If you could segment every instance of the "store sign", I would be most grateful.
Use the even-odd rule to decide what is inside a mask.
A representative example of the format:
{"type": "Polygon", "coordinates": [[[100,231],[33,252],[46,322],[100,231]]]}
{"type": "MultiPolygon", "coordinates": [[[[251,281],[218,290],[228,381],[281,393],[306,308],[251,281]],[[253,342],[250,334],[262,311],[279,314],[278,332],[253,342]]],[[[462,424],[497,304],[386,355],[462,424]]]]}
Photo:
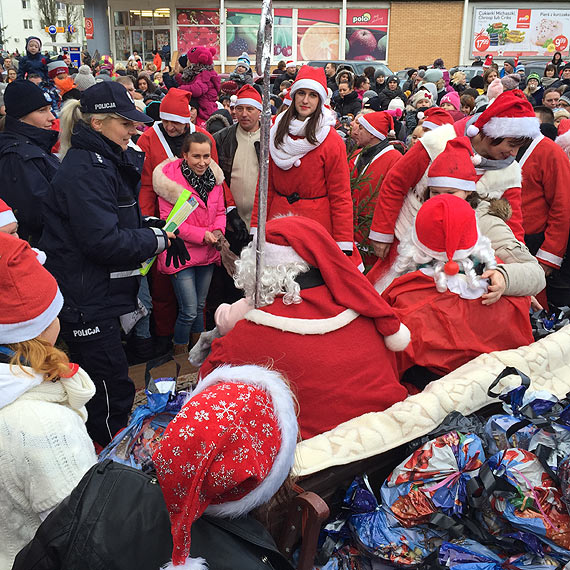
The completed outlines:
{"type": "Polygon", "coordinates": [[[505,57],[514,56],[542,56],[549,57],[556,51],[561,51],[564,57],[568,55],[568,39],[570,35],[570,10],[522,9],[475,9],[473,22],[472,56],[481,56],[487,53],[505,57]]]}
{"type": "Polygon", "coordinates": [[[347,12],[347,22],[345,43],[346,47],[346,52],[345,57],[349,60],[386,60],[389,9],[349,9],[347,12]]]}
{"type": "Polygon", "coordinates": [[[91,40],[94,39],[94,29],[93,18],[85,18],[84,27],[85,32],[85,36],[87,40],[91,40]]]}

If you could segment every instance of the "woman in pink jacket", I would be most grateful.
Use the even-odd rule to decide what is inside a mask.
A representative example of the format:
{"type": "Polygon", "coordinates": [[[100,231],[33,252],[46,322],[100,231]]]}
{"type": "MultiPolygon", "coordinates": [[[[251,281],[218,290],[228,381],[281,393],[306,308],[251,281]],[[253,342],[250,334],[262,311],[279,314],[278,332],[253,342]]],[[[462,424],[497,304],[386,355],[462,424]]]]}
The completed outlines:
{"type": "Polygon", "coordinates": [[[224,178],[221,168],[211,159],[211,140],[202,132],[194,132],[186,137],[182,145],[182,159],[168,159],[157,166],[153,173],[153,188],[158,195],[160,217],[165,220],[183,190],[191,190],[199,205],[179,228],[179,236],[183,239],[191,257],[187,263],[177,268],[166,264],[166,255],[159,255],[158,268],[161,273],[170,274],[178,304],[178,314],[174,330],[174,354],[187,352],[190,334],[204,331],[203,311],[215,264],[220,264],[220,253],[215,247],[226,226],[224,199],[222,183],[224,178]]]}

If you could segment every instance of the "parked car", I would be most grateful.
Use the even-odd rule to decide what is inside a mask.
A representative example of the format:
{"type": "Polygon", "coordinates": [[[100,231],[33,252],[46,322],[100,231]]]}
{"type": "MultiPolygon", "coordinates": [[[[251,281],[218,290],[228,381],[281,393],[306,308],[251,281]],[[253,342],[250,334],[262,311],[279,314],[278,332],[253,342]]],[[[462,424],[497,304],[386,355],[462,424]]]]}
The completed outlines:
{"type": "Polygon", "coordinates": [[[469,83],[472,78],[476,75],[483,75],[484,71],[485,71],[483,67],[475,66],[476,67],[470,66],[455,66],[449,70],[450,78],[452,78],[454,74],[459,71],[465,73],[467,83],[469,83]]]}
{"type": "Polygon", "coordinates": [[[525,66],[525,75],[527,78],[530,73],[537,73],[541,77],[543,77],[545,68],[548,63],[550,63],[550,59],[546,60],[547,59],[539,60],[526,60],[522,58],[518,61],[525,66]]]}
{"type": "MultiPolygon", "coordinates": [[[[338,68],[342,66],[349,69],[355,73],[355,75],[363,75],[365,68],[374,66],[375,70],[379,69],[383,70],[386,76],[393,75],[393,72],[384,63],[375,61],[344,60],[343,60],[333,60],[332,63],[336,63],[338,68]]],[[[318,67],[322,67],[324,68],[329,61],[327,60],[316,60],[307,62],[309,66],[318,67]]]]}

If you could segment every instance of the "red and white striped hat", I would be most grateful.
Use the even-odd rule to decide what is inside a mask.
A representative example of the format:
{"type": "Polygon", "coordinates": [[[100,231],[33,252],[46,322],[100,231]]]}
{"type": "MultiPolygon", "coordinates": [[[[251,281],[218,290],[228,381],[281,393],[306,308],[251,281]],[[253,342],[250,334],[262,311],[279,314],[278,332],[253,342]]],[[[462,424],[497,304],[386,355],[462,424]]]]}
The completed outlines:
{"type": "Polygon", "coordinates": [[[286,63],[286,69],[289,68],[296,68],[297,65],[295,61],[289,60],[286,63]]]}
{"type": "Polygon", "coordinates": [[[3,293],[0,297],[0,344],[11,344],[36,338],[56,319],[63,306],[63,298],[54,277],[39,262],[36,254],[26,242],[8,234],[0,232],[0,289],[3,293]]]}
{"type": "Polygon", "coordinates": [[[328,96],[326,75],[322,67],[317,68],[307,65],[303,65],[299,71],[297,77],[290,90],[291,96],[293,98],[295,92],[300,89],[310,89],[315,91],[318,93],[322,103],[326,101],[328,96]]]}
{"type": "Polygon", "coordinates": [[[18,222],[11,208],[0,198],[0,227],[5,226],[11,223],[18,222]]]}
{"type": "Polygon", "coordinates": [[[423,118],[424,120],[421,126],[426,130],[432,130],[436,128],[445,124],[454,124],[454,120],[452,116],[445,110],[439,107],[431,107],[423,113],[422,117],[420,117],[420,113],[418,113],[418,118],[423,118]]]}
{"type": "Polygon", "coordinates": [[[188,91],[177,88],[170,88],[168,92],[162,100],[160,104],[160,119],[175,122],[188,124],[191,122],[190,115],[190,102],[192,94],[188,91]]]}
{"type": "Polygon", "coordinates": [[[361,115],[358,119],[359,124],[371,134],[380,140],[385,140],[389,134],[394,134],[394,124],[392,116],[388,112],[382,111],[370,113],[365,115],[361,115]]]}
{"type": "Polygon", "coordinates": [[[469,137],[456,137],[448,142],[443,152],[438,155],[428,169],[428,186],[452,188],[471,192],[476,190],[476,183],[478,179],[474,164],[474,158],[471,143],[469,137]]]}
{"type": "Polygon", "coordinates": [[[252,106],[258,110],[262,111],[262,100],[261,96],[257,90],[250,85],[244,85],[237,93],[237,99],[235,103],[236,106],[241,105],[247,105],[252,106]]]}

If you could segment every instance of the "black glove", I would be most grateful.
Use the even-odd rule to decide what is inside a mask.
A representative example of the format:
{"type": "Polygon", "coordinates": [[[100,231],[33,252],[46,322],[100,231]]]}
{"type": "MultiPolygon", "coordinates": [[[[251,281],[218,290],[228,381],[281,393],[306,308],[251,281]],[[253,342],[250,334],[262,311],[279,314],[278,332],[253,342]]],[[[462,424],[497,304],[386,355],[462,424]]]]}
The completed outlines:
{"type": "Polygon", "coordinates": [[[247,243],[249,240],[249,233],[246,225],[239,215],[237,208],[233,208],[227,215],[227,222],[232,232],[234,233],[236,240],[243,243],[247,243]]]}
{"type": "Polygon", "coordinates": [[[155,217],[153,216],[147,216],[143,217],[143,228],[157,228],[161,229],[165,227],[166,223],[166,221],[155,217]]]}
{"type": "MultiPolygon", "coordinates": [[[[173,264],[176,269],[178,269],[180,265],[184,265],[191,258],[189,253],[184,242],[180,237],[176,237],[175,239],[171,240],[171,244],[167,249],[166,266],[173,264]]],[[[178,234],[178,229],[173,233],[178,234]]]]}

